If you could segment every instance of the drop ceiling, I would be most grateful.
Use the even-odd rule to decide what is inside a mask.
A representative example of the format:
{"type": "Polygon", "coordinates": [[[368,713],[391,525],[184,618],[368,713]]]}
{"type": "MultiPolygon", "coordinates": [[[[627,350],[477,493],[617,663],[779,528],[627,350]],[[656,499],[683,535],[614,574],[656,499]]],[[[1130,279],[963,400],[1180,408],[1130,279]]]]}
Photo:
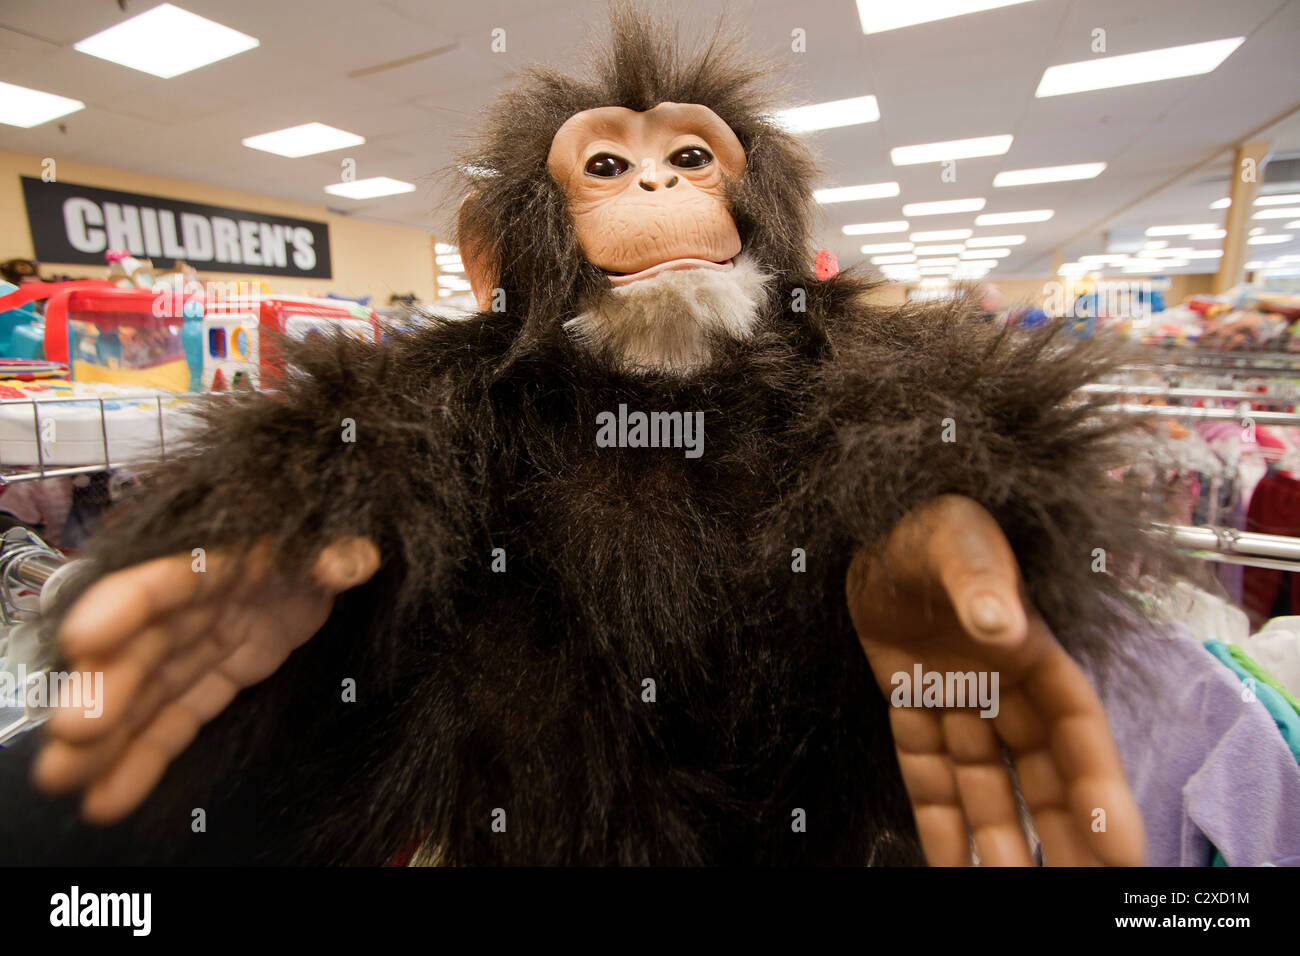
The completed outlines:
{"type": "MultiPolygon", "coordinates": [[[[984,196],[986,213],[1050,207],[1057,212],[1049,222],[975,229],[976,235],[1022,233],[1029,238],[993,271],[992,277],[1046,276],[1058,246],[1070,257],[1105,251],[1106,236],[1137,234],[1152,224],[1222,221],[1208,204],[1226,194],[1230,147],[1269,128],[1276,152],[1300,153],[1300,122],[1287,119],[1300,105],[1300,0],[1041,0],[868,36],[862,34],[853,0],[732,0],[727,15],[746,26],[755,50],[779,62],[791,106],[874,93],[882,113],[879,122],[805,134],[822,161],[824,187],[897,180],[900,196],[822,206],[817,239],[846,265],[862,261],[860,245],[894,237],[844,237],[842,225],[901,218],[902,204],[984,196]],[[1033,95],[1045,67],[1090,58],[1096,29],[1105,30],[1107,56],[1236,36],[1247,39],[1217,70],[1207,75],[1043,99],[1033,95]],[[943,182],[939,165],[894,167],[890,147],[1008,133],[1015,139],[1005,156],[957,161],[955,182],[943,182]],[[993,189],[999,170],[1102,161],[1109,166],[1096,180],[993,189]],[[805,30],[806,53],[791,51],[791,31],[805,30]]],[[[0,148],[153,174],[330,207],[350,215],[447,234],[455,205],[441,178],[488,104],[530,62],[576,63],[584,41],[603,21],[604,2],[554,0],[377,0],[178,0],[177,5],[260,39],[258,48],[172,79],[161,79],[73,51],[73,43],[156,4],[127,1],[125,13],[111,0],[7,0],[0,11],[0,80],[80,99],[87,109],[31,130],[0,126],[0,148]],[[244,148],[241,138],[315,120],[363,135],[364,146],[292,160],[244,148]],[[339,156],[356,159],[358,177],[387,176],[418,184],[414,193],[354,203],[325,195],[322,187],[339,179],[339,156]],[[493,52],[491,30],[505,28],[506,52],[493,52]]],[[[702,36],[724,5],[706,0],[678,6],[685,35],[702,36]]],[[[912,232],[971,227],[973,213],[913,218],[912,232]]],[[[1202,260],[1184,271],[1211,271],[1202,260]]]]}

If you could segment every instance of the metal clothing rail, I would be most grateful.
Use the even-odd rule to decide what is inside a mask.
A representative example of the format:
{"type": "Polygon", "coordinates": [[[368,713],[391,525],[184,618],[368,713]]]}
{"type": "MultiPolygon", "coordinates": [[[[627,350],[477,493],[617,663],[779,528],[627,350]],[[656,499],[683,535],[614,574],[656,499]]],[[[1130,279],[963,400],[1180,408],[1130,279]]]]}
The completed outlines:
{"type": "Polygon", "coordinates": [[[1243,531],[1223,527],[1156,524],[1156,530],[1170,534],[1176,547],[1208,560],[1288,571],[1300,571],[1300,538],[1243,531]]]}
{"type": "Polygon", "coordinates": [[[1255,410],[1248,408],[1208,408],[1131,404],[1100,406],[1097,411],[1113,414],[1128,415],[1136,417],[1154,417],[1201,421],[1228,421],[1242,423],[1249,421],[1259,425],[1294,426],[1300,427],[1300,413],[1255,410]]]}
{"type": "Polygon", "coordinates": [[[1107,383],[1085,385],[1080,388],[1081,392],[1098,395],[1118,395],[1140,397],[1160,397],[1172,399],[1236,401],[1256,402],[1264,404],[1300,405],[1300,394],[1259,393],[1243,390],[1235,390],[1150,386],[1133,386],[1107,383]]]}
{"type": "Polygon", "coordinates": [[[0,538],[0,668],[12,678],[15,694],[0,701],[0,745],[39,726],[49,717],[46,706],[33,704],[25,695],[28,683],[48,671],[54,655],[39,627],[31,600],[19,601],[20,592],[36,592],[43,606],[76,569],[78,565],[50,547],[30,530],[20,526],[9,529],[0,538]]]}
{"type": "Polygon", "coordinates": [[[1300,353],[1278,352],[1222,352],[1189,348],[1184,349],[1150,346],[1150,362],[1143,361],[1131,364],[1127,368],[1177,367],[1182,368],[1203,368],[1233,370],[1244,369],[1264,371],[1291,371],[1300,372],[1300,353]]]}

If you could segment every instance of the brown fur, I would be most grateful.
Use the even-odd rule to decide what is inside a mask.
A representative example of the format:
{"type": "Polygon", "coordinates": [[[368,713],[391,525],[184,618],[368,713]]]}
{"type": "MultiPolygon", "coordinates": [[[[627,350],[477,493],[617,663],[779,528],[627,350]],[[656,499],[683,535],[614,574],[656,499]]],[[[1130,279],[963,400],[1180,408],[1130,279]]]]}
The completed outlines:
{"type": "Polygon", "coordinates": [[[434,324],[385,348],[343,340],[299,346],[279,397],[251,396],[215,406],[201,447],[168,465],[101,538],[95,552],[103,571],[195,547],[238,548],[267,535],[279,545],[287,574],[302,574],[316,549],[339,534],[369,534],[385,558],[374,581],[342,597],[330,622],[273,677],[241,695],[170,772],[161,793],[131,825],[147,858],[248,859],[234,841],[178,840],[195,805],[251,818],[257,859],[381,863],[416,837],[427,837],[450,863],[890,863],[921,859],[890,741],[886,710],[847,618],[843,580],[854,549],[878,541],[906,511],[943,492],[970,495],[995,514],[1021,560],[1028,592],[1067,649],[1103,661],[1132,622],[1122,578],[1092,572],[1093,548],[1106,548],[1111,568],[1138,567],[1149,549],[1138,529],[1149,503],[1113,478],[1120,427],[1071,402],[1071,392],[1117,361],[1104,343],[1071,341],[1058,329],[1018,335],[992,327],[965,303],[890,309],[871,304],[871,284],[850,274],[820,283],[810,274],[810,160],[798,141],[766,124],[758,73],[728,47],[685,58],[645,20],[621,13],[594,81],[534,72],[493,114],[474,163],[488,172],[467,221],[500,264],[507,311],[434,324]],[[748,180],[729,197],[748,254],[777,278],[749,341],[715,340],[710,364],[696,375],[626,374],[573,343],[560,328],[604,278],[580,259],[562,198],[542,166],[551,134],[573,111],[603,104],[645,109],[662,100],[705,103],[733,126],[749,154],[748,180]],[[625,404],[632,410],[705,412],[705,455],[690,461],[679,450],[596,448],[596,415],[625,404]],[[358,702],[340,703],[341,680],[357,680],[358,702]],[[791,549],[806,549],[807,572],[791,571],[791,549]],[[357,442],[341,443],[342,418],[355,419],[357,442]],[[807,812],[807,833],[791,832],[793,809],[807,812]],[[507,572],[492,573],[492,549],[505,549],[507,572]],[[506,810],[507,832],[491,830],[493,809],[506,810]],[[657,702],[642,701],[644,679],[656,681],[657,702]],[[945,419],[953,420],[957,441],[942,441],[945,419]]]}

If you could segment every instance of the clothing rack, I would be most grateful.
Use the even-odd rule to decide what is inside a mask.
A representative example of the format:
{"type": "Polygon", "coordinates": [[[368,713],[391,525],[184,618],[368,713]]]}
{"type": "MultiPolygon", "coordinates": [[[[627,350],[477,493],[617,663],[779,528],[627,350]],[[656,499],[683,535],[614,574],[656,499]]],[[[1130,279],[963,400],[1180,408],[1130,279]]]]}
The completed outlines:
{"type": "Polygon", "coordinates": [[[1300,353],[1278,352],[1222,352],[1182,347],[1153,346],[1149,348],[1152,360],[1131,364],[1128,368],[1203,368],[1208,369],[1300,372],[1300,353]]]}
{"type": "Polygon", "coordinates": [[[1300,391],[1295,394],[1261,393],[1243,390],[1128,385],[1107,383],[1085,385],[1079,390],[1087,394],[1166,398],[1177,400],[1210,400],[1239,402],[1243,401],[1282,405],[1300,405],[1300,391]]]}
{"type": "Polygon", "coordinates": [[[1249,421],[1259,425],[1293,426],[1300,427],[1300,413],[1255,410],[1248,407],[1230,408],[1204,408],[1160,405],[1120,404],[1098,408],[1102,412],[1139,417],[1154,417],[1200,421],[1228,421],[1242,423],[1249,421]]]}
{"type": "Polygon", "coordinates": [[[1178,548],[1206,560],[1287,571],[1300,572],[1300,538],[1252,532],[1245,532],[1230,528],[1211,526],[1196,527],[1161,523],[1155,526],[1157,531],[1168,533],[1178,548]]]}
{"type": "Polygon", "coordinates": [[[0,702],[0,745],[39,726],[49,717],[46,709],[27,706],[24,700],[25,682],[48,670],[53,655],[37,622],[32,597],[21,600],[21,592],[36,593],[41,608],[48,607],[61,584],[73,574],[77,564],[49,546],[29,529],[20,526],[9,529],[0,538],[0,666],[15,676],[15,683],[19,685],[19,699],[0,702]]]}

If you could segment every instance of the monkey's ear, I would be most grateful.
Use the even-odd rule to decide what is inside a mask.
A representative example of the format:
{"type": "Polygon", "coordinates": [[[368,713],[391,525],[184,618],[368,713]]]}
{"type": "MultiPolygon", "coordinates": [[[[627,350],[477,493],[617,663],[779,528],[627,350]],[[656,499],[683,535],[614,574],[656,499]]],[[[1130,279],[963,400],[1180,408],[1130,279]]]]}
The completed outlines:
{"type": "Polygon", "coordinates": [[[459,207],[458,220],[458,242],[461,258],[478,307],[480,311],[489,311],[492,305],[493,293],[498,284],[499,268],[492,253],[493,244],[488,237],[481,234],[482,226],[481,220],[475,215],[480,196],[475,192],[466,196],[459,207]]]}

